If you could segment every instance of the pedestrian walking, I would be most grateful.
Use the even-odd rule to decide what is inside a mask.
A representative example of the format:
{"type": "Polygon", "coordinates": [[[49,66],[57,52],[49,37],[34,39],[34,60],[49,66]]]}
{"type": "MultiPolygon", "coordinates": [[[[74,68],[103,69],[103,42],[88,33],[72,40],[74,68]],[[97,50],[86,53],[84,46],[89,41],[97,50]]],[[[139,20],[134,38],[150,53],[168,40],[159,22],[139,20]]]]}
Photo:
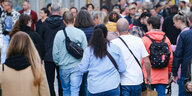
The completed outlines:
{"type": "Polygon", "coordinates": [[[90,40],[88,48],[86,48],[81,62],[79,65],[80,71],[83,72],[87,72],[88,70],[88,89],[89,95],[87,96],[120,96],[120,75],[119,73],[125,72],[126,68],[125,62],[124,62],[122,53],[121,52],[120,48],[113,44],[108,41],[107,42],[106,36],[107,38],[107,29],[104,24],[100,24],[95,27],[93,34],[90,40]]]}
{"type": "Polygon", "coordinates": [[[121,74],[121,91],[122,91],[121,95],[124,96],[141,96],[142,86],[143,81],[144,79],[141,66],[141,59],[143,58],[144,63],[147,73],[147,77],[145,78],[149,84],[150,82],[151,84],[151,74],[150,76],[151,65],[149,59],[148,54],[142,41],[141,38],[131,35],[128,32],[129,25],[127,20],[123,18],[122,18],[117,21],[117,29],[120,34],[120,37],[113,40],[112,41],[115,45],[119,46],[123,54],[124,58],[123,58],[127,66],[126,68],[126,72],[122,73],[121,74]]]}
{"type": "Polygon", "coordinates": [[[45,53],[44,44],[42,39],[39,34],[31,29],[31,18],[30,16],[25,14],[21,14],[19,18],[13,27],[12,31],[9,33],[11,39],[13,36],[13,35],[19,31],[22,31],[28,34],[32,40],[40,56],[41,60],[45,59],[44,58],[45,53]]]}
{"type": "Polygon", "coordinates": [[[188,65],[192,57],[192,52],[190,51],[192,47],[192,42],[191,38],[192,34],[191,35],[192,29],[191,30],[192,22],[192,16],[191,13],[188,19],[190,27],[190,29],[181,33],[179,38],[177,46],[175,52],[173,60],[173,65],[172,69],[173,77],[174,82],[177,83],[178,81],[179,87],[179,96],[189,96],[185,94],[183,88],[183,83],[184,85],[183,81],[187,78],[188,69],[188,65]],[[178,70],[180,65],[181,67],[181,75],[179,80],[178,78],[178,70]]]}
{"type": "Polygon", "coordinates": [[[71,40],[79,45],[80,45],[81,48],[84,49],[87,47],[87,40],[85,35],[83,31],[74,27],[74,19],[73,15],[70,11],[66,11],[63,15],[63,22],[65,23],[66,27],[65,29],[59,31],[56,35],[54,40],[53,49],[53,59],[55,63],[59,68],[63,92],[63,96],[79,96],[79,92],[83,74],[81,73],[79,68],[78,65],[80,63],[81,59],[78,59],[73,56],[69,52],[66,48],[67,46],[68,48],[66,37],[70,38],[70,40],[71,40]]]}
{"type": "Polygon", "coordinates": [[[53,60],[52,49],[53,51],[53,44],[55,36],[58,31],[63,29],[65,26],[62,20],[62,17],[60,15],[61,8],[60,7],[58,4],[53,4],[51,7],[51,16],[49,16],[42,25],[38,32],[42,38],[44,42],[45,52],[45,59],[44,57],[45,69],[49,86],[50,90],[51,96],[56,96],[54,88],[55,74],[55,70],[57,71],[58,87],[59,85],[58,90],[59,96],[63,96],[62,93],[63,93],[62,90],[60,78],[59,71],[59,67],[57,67],[53,60]]]}
{"type": "MultiPolygon", "coordinates": [[[[149,56],[151,64],[151,78],[152,80],[151,84],[151,88],[152,90],[156,89],[158,96],[165,96],[166,87],[169,82],[169,73],[171,73],[171,69],[172,65],[173,55],[171,47],[171,43],[169,39],[165,35],[165,33],[160,30],[160,24],[161,26],[160,19],[160,18],[156,16],[153,16],[149,18],[147,22],[149,23],[147,25],[149,32],[146,33],[142,39],[144,44],[147,51],[150,56],[149,56]]],[[[145,70],[144,73],[145,74],[146,74],[145,70]]],[[[146,75],[145,76],[146,78],[146,75]]]]}
{"type": "Polygon", "coordinates": [[[32,30],[35,30],[35,26],[37,22],[38,18],[37,13],[33,10],[30,8],[30,4],[29,0],[24,0],[23,3],[23,9],[18,12],[21,14],[25,14],[30,15],[32,24],[31,27],[32,30]]]}
{"type": "Polygon", "coordinates": [[[20,15],[18,12],[13,9],[13,2],[9,0],[7,0],[3,2],[5,7],[4,8],[5,12],[4,10],[2,14],[1,13],[0,24],[0,37],[3,37],[3,46],[1,56],[1,64],[3,64],[4,63],[6,59],[6,55],[8,47],[8,46],[10,39],[9,34],[12,29],[14,25],[18,19],[20,15]]]}
{"type": "Polygon", "coordinates": [[[2,91],[2,96],[50,96],[48,85],[44,68],[42,64],[41,65],[41,60],[35,47],[31,39],[28,35],[29,34],[19,31],[11,38],[10,43],[8,49],[6,62],[2,65],[0,65],[0,84],[2,91]]]}

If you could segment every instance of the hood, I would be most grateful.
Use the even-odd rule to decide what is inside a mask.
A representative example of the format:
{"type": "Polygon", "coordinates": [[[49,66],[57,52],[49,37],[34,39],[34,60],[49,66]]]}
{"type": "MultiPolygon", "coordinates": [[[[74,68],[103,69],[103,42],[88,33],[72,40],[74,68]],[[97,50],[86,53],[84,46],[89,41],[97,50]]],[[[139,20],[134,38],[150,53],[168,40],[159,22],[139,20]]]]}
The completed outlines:
{"type": "Polygon", "coordinates": [[[49,18],[47,18],[45,22],[47,22],[48,26],[52,28],[56,28],[60,27],[63,23],[62,17],[58,15],[54,15],[50,16],[49,18]]]}
{"type": "Polygon", "coordinates": [[[158,41],[162,40],[165,34],[164,32],[160,31],[152,31],[145,33],[145,35],[144,36],[148,35],[149,36],[153,39],[157,41],[158,41]]]}
{"type": "Polygon", "coordinates": [[[18,71],[25,69],[30,66],[30,65],[26,57],[22,55],[16,55],[18,56],[14,56],[6,59],[5,64],[6,65],[9,67],[14,69],[18,71]]]}
{"type": "Polygon", "coordinates": [[[31,27],[27,26],[22,26],[20,27],[21,31],[27,32],[32,31],[31,27]]]}

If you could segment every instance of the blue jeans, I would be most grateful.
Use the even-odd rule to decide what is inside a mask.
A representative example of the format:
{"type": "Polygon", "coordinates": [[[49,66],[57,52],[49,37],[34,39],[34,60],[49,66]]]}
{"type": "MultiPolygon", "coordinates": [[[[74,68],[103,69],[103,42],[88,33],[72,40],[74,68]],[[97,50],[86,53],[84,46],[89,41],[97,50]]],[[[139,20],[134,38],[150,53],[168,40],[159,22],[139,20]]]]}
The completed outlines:
{"type": "Polygon", "coordinates": [[[120,96],[120,86],[117,87],[117,88],[104,92],[93,94],[89,92],[88,95],[89,96],[120,96]]]}
{"type": "Polygon", "coordinates": [[[80,90],[79,94],[80,92],[79,96],[88,96],[88,92],[89,94],[87,87],[87,80],[88,72],[87,72],[85,73],[84,73],[81,86],[80,90]]]}
{"type": "Polygon", "coordinates": [[[185,95],[183,88],[184,84],[183,86],[184,83],[183,83],[186,78],[187,77],[180,77],[179,81],[178,79],[179,89],[179,96],[191,96],[189,95],[185,95]]]}
{"type": "Polygon", "coordinates": [[[151,87],[152,90],[156,89],[156,90],[158,94],[158,96],[165,96],[166,86],[168,85],[162,84],[152,84],[151,87]]]}
{"type": "Polygon", "coordinates": [[[3,46],[1,54],[1,64],[5,63],[6,57],[7,52],[10,38],[9,35],[3,35],[3,46]]]}
{"type": "Polygon", "coordinates": [[[79,71],[79,67],[74,67],[76,68],[66,69],[68,70],[60,69],[60,75],[61,81],[63,92],[63,96],[79,96],[79,92],[81,83],[82,81],[82,75],[84,74],[79,71]]]}
{"type": "Polygon", "coordinates": [[[141,96],[142,89],[142,85],[126,85],[128,86],[122,86],[121,88],[121,92],[122,90],[121,96],[141,96]]]}

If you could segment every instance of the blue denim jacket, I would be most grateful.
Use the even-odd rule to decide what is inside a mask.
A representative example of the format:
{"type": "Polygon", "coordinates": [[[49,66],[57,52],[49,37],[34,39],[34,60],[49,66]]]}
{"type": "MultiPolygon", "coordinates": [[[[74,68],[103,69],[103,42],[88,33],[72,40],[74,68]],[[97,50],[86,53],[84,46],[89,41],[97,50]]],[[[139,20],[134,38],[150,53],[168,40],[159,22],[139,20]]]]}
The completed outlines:
{"type": "Polygon", "coordinates": [[[111,43],[107,46],[107,49],[109,53],[110,53],[116,62],[118,66],[119,72],[118,72],[116,68],[114,66],[110,59],[106,56],[101,59],[102,58],[96,58],[96,57],[92,48],[90,47],[86,48],[86,49],[84,52],[84,54],[81,63],[79,64],[80,70],[81,72],[85,72],[89,71],[88,76],[88,91],[93,94],[111,90],[116,88],[119,86],[120,82],[120,77],[119,73],[127,71],[126,70],[126,65],[124,61],[123,56],[121,52],[120,48],[115,45],[111,43]]]}

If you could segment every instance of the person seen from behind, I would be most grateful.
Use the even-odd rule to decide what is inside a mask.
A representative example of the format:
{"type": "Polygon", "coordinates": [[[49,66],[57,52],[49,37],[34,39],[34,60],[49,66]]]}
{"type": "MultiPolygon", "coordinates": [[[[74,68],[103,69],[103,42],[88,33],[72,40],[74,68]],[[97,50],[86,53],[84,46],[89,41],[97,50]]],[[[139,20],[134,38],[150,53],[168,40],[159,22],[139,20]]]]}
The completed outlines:
{"type": "Polygon", "coordinates": [[[5,64],[1,65],[0,66],[0,85],[2,89],[2,96],[50,96],[49,89],[48,85],[44,68],[42,64],[41,65],[41,60],[35,47],[32,40],[31,39],[28,35],[28,34],[21,31],[19,31],[11,38],[10,43],[8,48],[7,57],[5,64]]]}
{"type": "Polygon", "coordinates": [[[85,72],[89,71],[88,74],[88,89],[89,95],[87,96],[120,96],[120,73],[121,73],[125,72],[126,68],[125,62],[124,62],[122,53],[121,52],[120,48],[115,45],[111,43],[106,39],[107,35],[107,29],[104,24],[99,24],[98,26],[97,24],[92,35],[89,43],[88,48],[85,49],[83,57],[81,62],[79,65],[80,70],[81,72],[85,72]],[[112,59],[113,57],[114,62],[112,61],[108,55],[110,55],[112,59]],[[113,63],[116,62],[116,64],[113,63]]]}
{"type": "MultiPolygon", "coordinates": [[[[149,18],[147,22],[148,23],[147,25],[149,32],[146,33],[142,39],[144,44],[147,51],[150,54],[149,59],[150,57],[151,67],[151,77],[152,81],[151,84],[151,88],[152,90],[156,89],[158,96],[165,96],[166,87],[169,82],[169,73],[171,73],[172,62],[173,58],[173,54],[172,52],[170,40],[166,37],[165,33],[160,30],[160,18],[156,16],[153,16],[149,18]],[[158,47],[156,46],[157,44],[158,46],[158,47]]],[[[146,78],[146,73],[144,69],[143,71],[146,78]]]]}

